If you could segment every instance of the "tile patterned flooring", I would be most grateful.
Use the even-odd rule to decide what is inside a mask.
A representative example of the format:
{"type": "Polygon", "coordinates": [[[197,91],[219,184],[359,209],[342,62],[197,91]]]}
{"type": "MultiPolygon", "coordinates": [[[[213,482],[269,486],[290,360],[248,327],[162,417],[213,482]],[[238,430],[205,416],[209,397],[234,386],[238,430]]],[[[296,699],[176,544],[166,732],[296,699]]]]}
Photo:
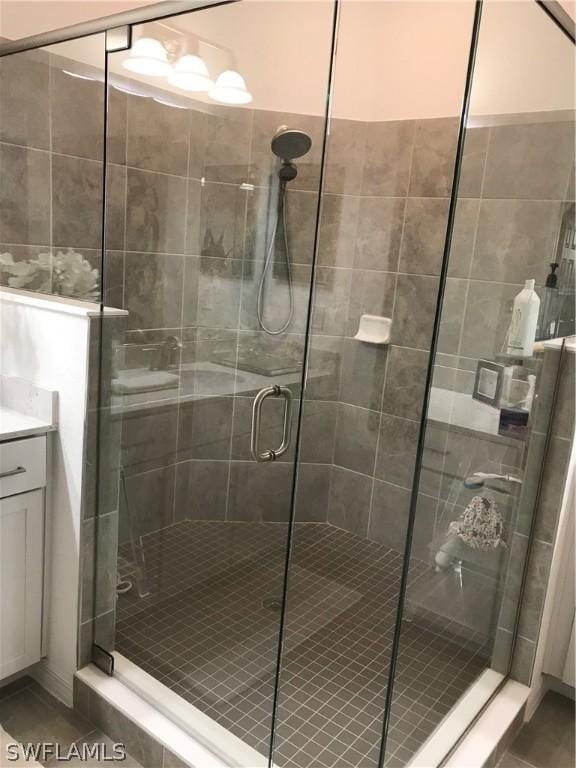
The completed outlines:
{"type": "Polygon", "coordinates": [[[499,768],[572,768],[576,765],[575,746],[575,702],[554,692],[548,691],[530,721],[523,726],[511,746],[498,763],[499,768]]]}
{"type": "MultiPolygon", "coordinates": [[[[0,724],[6,733],[0,754],[0,766],[38,765],[33,761],[27,760],[23,756],[16,763],[9,759],[8,745],[17,742],[24,745],[45,743],[58,744],[62,755],[68,754],[74,744],[80,750],[82,744],[105,744],[108,758],[112,753],[112,742],[80,713],[63,705],[29,677],[23,677],[0,689],[0,724]]],[[[53,757],[47,762],[41,762],[45,768],[55,768],[62,765],[68,768],[105,768],[115,764],[107,760],[81,760],[74,757],[66,762],[53,757]]],[[[140,763],[128,754],[125,760],[116,764],[128,768],[140,768],[140,763]]]]}
{"type": "MultiPolygon", "coordinates": [[[[129,545],[121,546],[121,561],[135,586],[118,600],[116,649],[265,755],[268,750],[280,616],[278,602],[282,589],[287,528],[286,524],[185,521],[142,538],[146,577],[138,586],[149,595],[139,598],[134,576],[126,566],[134,557],[129,545]]],[[[401,556],[381,545],[324,523],[302,523],[295,526],[275,744],[274,763],[284,768],[340,768],[377,766],[388,668],[402,560],[401,556]]],[[[390,768],[405,765],[459,697],[485,667],[488,654],[481,636],[472,632],[463,639],[445,619],[439,627],[416,609],[404,626],[401,653],[397,673],[386,762],[390,768]]],[[[422,564],[414,577],[427,577],[428,569],[422,564]]]]}

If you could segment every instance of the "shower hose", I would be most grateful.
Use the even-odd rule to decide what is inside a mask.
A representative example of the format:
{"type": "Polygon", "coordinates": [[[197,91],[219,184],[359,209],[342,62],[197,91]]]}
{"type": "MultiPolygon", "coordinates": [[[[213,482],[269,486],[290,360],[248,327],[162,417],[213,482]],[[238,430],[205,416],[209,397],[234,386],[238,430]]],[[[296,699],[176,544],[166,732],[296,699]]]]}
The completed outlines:
{"type": "Polygon", "coordinates": [[[286,191],[286,182],[281,181],[279,191],[278,206],[269,244],[266,250],[265,261],[259,285],[257,305],[257,315],[259,326],[270,335],[278,335],[284,332],[290,324],[293,316],[294,310],[292,275],[288,242],[286,222],[286,207],[285,203],[286,191]],[[283,229],[283,243],[286,260],[287,276],[289,299],[289,309],[288,316],[284,324],[279,329],[273,329],[267,326],[263,318],[264,290],[266,277],[274,258],[275,247],[279,226],[283,229]]]}

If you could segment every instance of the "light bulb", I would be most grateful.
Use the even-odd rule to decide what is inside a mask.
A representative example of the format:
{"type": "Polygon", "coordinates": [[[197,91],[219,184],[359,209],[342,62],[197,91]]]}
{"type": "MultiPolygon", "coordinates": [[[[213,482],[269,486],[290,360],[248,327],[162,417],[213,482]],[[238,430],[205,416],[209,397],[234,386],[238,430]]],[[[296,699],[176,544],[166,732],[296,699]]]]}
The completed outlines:
{"type": "Polygon", "coordinates": [[[155,39],[143,37],[136,41],[130,50],[128,57],[123,62],[124,68],[136,73],[154,77],[168,76],[172,69],[168,59],[166,50],[161,42],[155,39]]]}
{"type": "Polygon", "coordinates": [[[247,89],[244,79],[238,72],[231,70],[226,70],[219,75],[215,84],[209,91],[209,96],[215,101],[226,104],[246,104],[252,102],[252,96],[247,89]]]}
{"type": "Polygon", "coordinates": [[[208,92],[214,85],[213,81],[211,80],[206,66],[204,62],[199,56],[188,54],[182,56],[176,63],[168,77],[169,83],[180,89],[193,92],[208,92]]]}

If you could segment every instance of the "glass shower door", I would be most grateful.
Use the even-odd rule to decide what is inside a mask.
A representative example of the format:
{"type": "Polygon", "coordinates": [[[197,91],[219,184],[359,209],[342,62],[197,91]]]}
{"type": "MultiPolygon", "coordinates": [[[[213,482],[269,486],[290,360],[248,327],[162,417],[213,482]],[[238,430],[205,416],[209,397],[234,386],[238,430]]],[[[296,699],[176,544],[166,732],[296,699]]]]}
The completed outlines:
{"type": "Polygon", "coordinates": [[[480,678],[468,700],[480,708],[507,674],[528,685],[540,621],[541,602],[549,566],[559,499],[543,499],[539,507],[539,483],[549,448],[559,489],[569,453],[569,441],[548,437],[563,338],[574,334],[574,250],[566,246],[574,219],[574,46],[536,3],[484,2],[480,19],[468,111],[465,121],[445,253],[444,289],[434,348],[418,463],[411,503],[403,603],[396,639],[397,663],[388,702],[390,707],[384,764],[397,765],[433,736],[412,763],[424,766],[450,748],[450,727],[442,720],[480,678]],[[511,344],[511,322],[516,297],[529,280],[534,280],[541,307],[536,333],[520,351],[511,344]],[[557,293],[546,311],[547,275],[555,262],[560,270],[557,293]],[[529,556],[538,574],[527,580],[524,609],[518,624],[525,568],[529,556]],[[407,719],[410,729],[397,728],[399,719],[407,719]]]}
{"type": "MultiPolygon", "coordinates": [[[[306,384],[283,643],[275,723],[273,763],[288,768],[375,768],[380,765],[390,668],[396,658],[393,642],[400,590],[408,514],[440,270],[474,15],[474,3],[426,2],[345,2],[341,5],[321,216],[309,356],[310,369],[331,355],[335,376],[321,387],[310,377],[306,384]],[[328,503],[312,503],[303,490],[308,476],[319,464],[328,468],[328,503]]],[[[412,675],[397,679],[400,703],[392,715],[393,738],[399,748],[389,765],[405,766],[443,714],[422,691],[424,682],[436,675],[434,655],[427,656],[416,626],[403,658],[412,675]]]]}
{"type": "MultiPolygon", "coordinates": [[[[105,282],[106,303],[125,310],[125,328],[115,347],[108,387],[111,422],[121,441],[118,557],[114,585],[117,595],[114,635],[107,644],[120,674],[136,665],[194,707],[189,717],[215,721],[223,734],[214,749],[243,742],[253,764],[266,761],[269,745],[295,458],[295,429],[299,407],[324,139],[334,12],[333,2],[317,3],[304,30],[298,4],[243,2],[203,10],[133,27],[131,49],[109,53],[107,196],[117,200],[107,231],[105,282]],[[278,41],[298,38],[298,56],[288,60],[278,41]]],[[[316,493],[317,478],[313,475],[309,493],[316,493]]]]}

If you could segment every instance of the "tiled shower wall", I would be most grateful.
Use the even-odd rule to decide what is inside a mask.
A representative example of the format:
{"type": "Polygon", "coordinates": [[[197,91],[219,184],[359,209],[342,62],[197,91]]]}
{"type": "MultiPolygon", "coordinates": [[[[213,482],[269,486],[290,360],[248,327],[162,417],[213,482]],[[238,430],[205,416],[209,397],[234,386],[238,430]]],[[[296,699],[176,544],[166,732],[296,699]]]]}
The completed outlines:
{"type": "Polygon", "coordinates": [[[554,257],[561,217],[567,204],[574,199],[574,116],[572,112],[547,112],[475,117],[469,119],[474,128],[467,130],[458,205],[456,212],[456,226],[466,232],[467,247],[452,255],[445,301],[455,321],[442,328],[436,374],[439,385],[453,387],[464,392],[472,392],[477,359],[493,358],[502,352],[513,299],[528,278],[535,278],[537,290],[543,286],[554,257]],[[477,180],[476,193],[467,180],[471,172],[477,180]]]}
{"type": "Polygon", "coordinates": [[[576,362],[573,350],[567,350],[561,358],[559,349],[547,349],[544,354],[541,387],[542,395],[537,405],[526,457],[525,482],[520,499],[518,523],[510,546],[510,561],[503,604],[499,619],[494,666],[499,671],[500,664],[506,665],[511,644],[517,605],[516,597],[523,574],[523,567],[527,557],[526,577],[511,675],[524,684],[530,685],[551,566],[561,504],[566,485],[568,469],[574,436],[575,418],[575,384],[576,362]],[[532,518],[529,513],[534,506],[534,530],[530,539],[532,518]],[[558,383],[557,398],[550,416],[557,379],[558,383]],[[549,443],[545,438],[550,430],[549,443]]]}
{"type": "MultiPolygon", "coordinates": [[[[174,334],[183,342],[180,365],[269,353],[280,361],[301,359],[315,225],[323,122],[320,118],[231,109],[212,114],[173,108],[110,89],[106,302],[129,310],[126,344],[116,367],[149,367],[157,344],[174,334]],[[272,169],[269,139],[282,123],[309,131],[315,142],[288,194],[288,224],[297,308],[291,330],[280,342],[258,330],[255,308],[259,271],[267,243],[268,175],[272,169]]],[[[321,219],[311,347],[311,374],[306,398],[297,519],[326,521],[402,550],[424,382],[453,171],[457,118],[369,123],[332,120],[321,219]],[[368,346],[353,339],[362,313],[387,315],[394,320],[390,347],[368,346]]],[[[527,276],[544,283],[564,201],[575,199],[570,170],[573,153],[573,123],[564,115],[552,113],[486,121],[468,130],[434,384],[470,393],[477,358],[497,354],[503,342],[513,299],[527,276]]],[[[24,287],[51,292],[74,293],[87,284],[62,282],[51,268],[54,253],[72,248],[98,267],[101,218],[103,86],[64,75],[59,60],[41,51],[1,60],[0,99],[0,250],[23,262],[49,252],[49,266],[24,287]]],[[[128,495],[139,530],[130,530],[121,514],[122,539],[183,519],[288,519],[291,464],[254,465],[248,454],[251,391],[227,397],[195,396],[182,385],[179,396],[167,393],[143,408],[126,409],[122,416],[122,443],[128,495]]],[[[415,556],[425,558],[453,469],[449,459],[463,452],[462,437],[430,424],[414,546],[415,556]]],[[[286,306],[286,283],[280,274],[268,296],[271,325],[275,325],[286,306]]],[[[265,444],[279,443],[277,412],[262,432],[265,444]]],[[[532,559],[549,558],[551,538],[538,535],[532,559]]],[[[533,649],[535,621],[521,632],[520,648],[533,649]]],[[[566,449],[566,436],[555,435],[554,450],[566,449]]],[[[88,550],[93,519],[84,523],[88,550]]],[[[521,467],[521,451],[505,463],[521,467]]],[[[85,603],[83,618],[87,626],[91,605],[85,603]]],[[[544,588],[537,579],[533,588],[539,596],[544,588]]]]}
{"type": "MultiPolygon", "coordinates": [[[[356,532],[402,546],[402,505],[407,502],[412,473],[407,462],[415,440],[442,251],[457,128],[457,119],[368,123],[340,120],[332,121],[320,234],[312,333],[311,374],[307,394],[297,514],[299,520],[327,520],[356,532]],[[393,316],[393,344],[390,348],[372,347],[353,341],[362,312],[393,316]],[[389,506],[399,524],[382,526],[389,506]],[[372,502],[380,513],[369,521],[372,502]]],[[[315,228],[323,120],[306,116],[229,109],[213,114],[173,109],[148,99],[128,96],[125,118],[115,120],[126,125],[126,166],[115,166],[115,175],[126,174],[124,249],[108,253],[107,299],[129,310],[124,366],[146,367],[152,358],[148,349],[172,334],[182,339],[181,365],[239,358],[266,353],[280,362],[301,360],[315,228]],[[288,231],[294,275],[295,312],[290,331],[280,340],[264,335],[256,323],[256,300],[261,264],[266,249],[269,174],[274,168],[268,142],[281,123],[306,130],[313,138],[312,152],[298,163],[299,173],[288,192],[288,231]]],[[[287,520],[292,469],[286,461],[258,467],[248,453],[252,393],[237,385],[236,396],[208,397],[185,387],[183,367],[179,398],[160,395],[152,407],[124,411],[123,443],[128,495],[141,534],[183,518],[287,520]]],[[[286,281],[279,277],[267,293],[270,325],[278,324],[286,304],[286,281]]],[[[279,443],[277,428],[264,426],[263,445],[279,443]]],[[[135,533],[124,528],[122,539],[135,533]]]]}
{"type": "MultiPolygon", "coordinates": [[[[356,211],[352,225],[343,225],[354,246],[344,251],[353,256],[346,262],[351,288],[347,323],[340,342],[342,347],[331,491],[328,518],[333,523],[382,542],[397,550],[403,550],[405,529],[438,284],[453,171],[458,123],[456,118],[431,120],[373,123],[365,125],[363,139],[357,143],[364,156],[364,175],[356,188],[349,186],[342,204],[356,211]],[[386,348],[360,343],[353,339],[362,313],[392,317],[392,344],[386,348]]],[[[430,476],[422,487],[421,505],[430,524],[434,521],[437,478],[430,476]]],[[[335,141],[330,141],[329,156],[345,157],[335,141]]]]}
{"type": "MultiPolygon", "coordinates": [[[[316,215],[323,119],[229,108],[213,114],[170,107],[110,88],[106,302],[129,310],[127,345],[117,366],[150,367],[155,353],[147,350],[173,334],[183,341],[181,364],[268,352],[281,361],[301,359],[316,215]],[[313,151],[299,162],[299,174],[288,193],[288,225],[297,306],[290,331],[280,342],[258,330],[255,307],[259,273],[269,233],[266,218],[272,157],[268,142],[281,123],[307,130],[313,138],[313,151]]],[[[402,549],[406,516],[452,178],[458,119],[368,123],[332,120],[320,231],[311,356],[314,370],[307,393],[298,519],[325,520],[402,549]],[[390,347],[369,346],[353,340],[361,313],[384,314],[394,320],[390,347]]],[[[445,305],[436,385],[469,390],[477,357],[493,356],[503,339],[513,299],[526,275],[543,282],[558,223],[560,203],[566,196],[573,127],[552,115],[551,120],[468,129],[445,305]],[[534,159],[529,169],[522,160],[528,153],[534,159]]],[[[23,168],[26,184],[14,185],[27,198],[13,201],[14,184],[2,194],[12,202],[0,225],[0,242],[18,258],[26,259],[49,246],[76,249],[97,265],[101,206],[102,85],[68,76],[41,51],[3,60],[2,127],[3,178],[9,180],[23,168]],[[21,99],[23,86],[39,89],[32,116],[21,99]]],[[[222,519],[287,519],[291,471],[287,463],[256,467],[248,455],[251,391],[232,397],[194,397],[182,386],[179,398],[165,393],[150,408],[126,410],[123,419],[124,460],[134,512],[143,533],[186,516],[222,519]]],[[[427,452],[418,534],[423,544],[429,541],[439,498],[447,435],[429,426],[435,449],[427,452]]],[[[271,325],[286,307],[286,283],[280,276],[268,294],[271,325]]],[[[262,441],[279,441],[273,425],[262,441]]]]}
{"type": "MultiPolygon", "coordinates": [[[[99,292],[98,273],[102,243],[101,231],[103,191],[102,166],[104,111],[103,89],[101,84],[71,77],[63,71],[71,63],[58,55],[39,50],[3,57],[0,63],[0,254],[9,254],[20,267],[29,266],[16,273],[0,264],[0,283],[31,290],[97,300],[99,292]]],[[[113,194],[110,202],[109,233],[112,245],[117,245],[122,225],[117,215],[116,203],[113,194]]],[[[110,128],[110,156],[115,159],[117,130],[112,121],[110,128]]],[[[111,94],[112,105],[125,97],[119,91],[111,94]]]]}
{"type": "MultiPolygon", "coordinates": [[[[543,285],[552,260],[565,200],[574,200],[574,182],[570,175],[574,154],[574,115],[560,112],[489,117],[472,122],[467,129],[455,221],[434,378],[437,387],[471,393],[478,358],[497,359],[504,344],[514,298],[527,278],[534,277],[539,288],[543,285]]],[[[401,255],[393,315],[396,337],[405,349],[390,346],[385,375],[373,381],[384,381],[381,413],[377,438],[378,414],[366,414],[364,421],[357,407],[368,402],[354,402],[342,387],[340,413],[344,413],[340,452],[337,434],[334,472],[352,486],[350,470],[360,471],[367,478],[357,479],[349,498],[369,498],[370,474],[365,468],[375,466],[371,510],[364,504],[358,518],[372,535],[396,549],[403,546],[426,359],[436,296],[436,280],[442,251],[450,182],[446,169],[454,153],[456,121],[425,121],[422,129],[432,131],[413,152],[412,175],[424,148],[427,161],[425,183],[415,189],[430,199],[408,200],[401,253],[414,257],[409,267],[401,255]],[[422,239],[428,249],[424,256],[421,243],[411,239],[410,211],[414,206],[437,214],[417,217],[422,239]],[[364,450],[370,446],[363,469],[353,464],[350,435],[355,433],[364,450]],[[434,127],[443,127],[434,140],[434,127]]],[[[522,466],[524,452],[522,444],[496,437],[482,445],[455,429],[428,424],[420,500],[413,549],[414,555],[424,557],[434,534],[434,515],[440,515],[454,476],[459,477],[459,462],[470,453],[479,464],[489,459],[515,469],[522,466]]],[[[356,397],[365,366],[358,366],[352,379],[356,397]]],[[[362,345],[356,345],[354,354],[378,354],[362,345]]],[[[367,304],[364,312],[376,309],[367,304]]],[[[382,390],[376,390],[376,403],[382,390]]]]}

